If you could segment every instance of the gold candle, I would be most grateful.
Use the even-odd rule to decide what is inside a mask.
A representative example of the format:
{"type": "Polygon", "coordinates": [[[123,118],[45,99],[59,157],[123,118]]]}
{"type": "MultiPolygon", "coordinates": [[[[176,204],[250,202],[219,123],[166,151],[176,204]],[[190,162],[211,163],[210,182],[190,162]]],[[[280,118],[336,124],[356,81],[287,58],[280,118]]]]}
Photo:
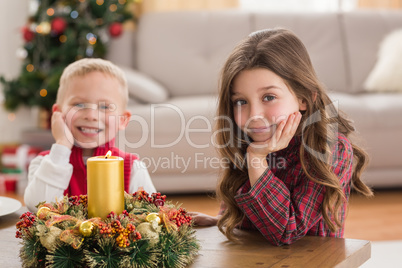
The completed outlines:
{"type": "Polygon", "coordinates": [[[124,161],[122,157],[111,156],[110,150],[106,156],[98,156],[92,157],[87,160],[87,183],[88,205],[88,218],[97,217],[106,218],[109,213],[113,211],[117,214],[121,214],[124,209],[124,161]]]}

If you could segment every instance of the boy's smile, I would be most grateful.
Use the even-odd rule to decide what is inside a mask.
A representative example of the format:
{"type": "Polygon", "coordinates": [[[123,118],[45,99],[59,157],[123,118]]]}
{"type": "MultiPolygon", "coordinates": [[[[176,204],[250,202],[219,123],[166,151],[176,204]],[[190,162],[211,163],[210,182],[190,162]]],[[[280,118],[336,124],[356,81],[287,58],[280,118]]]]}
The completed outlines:
{"type": "Polygon", "coordinates": [[[78,130],[85,134],[90,135],[88,136],[92,135],[95,135],[102,131],[101,129],[96,128],[82,127],[78,127],[78,130]]]}

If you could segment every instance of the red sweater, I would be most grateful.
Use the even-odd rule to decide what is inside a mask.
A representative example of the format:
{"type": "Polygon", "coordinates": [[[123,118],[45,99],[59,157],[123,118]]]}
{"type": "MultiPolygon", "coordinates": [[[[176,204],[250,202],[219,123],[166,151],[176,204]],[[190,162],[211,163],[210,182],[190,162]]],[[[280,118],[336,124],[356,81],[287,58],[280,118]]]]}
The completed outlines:
{"type": "MultiPolygon", "coordinates": [[[[339,213],[342,227],[335,232],[331,232],[325,223],[321,212],[321,208],[325,195],[325,187],[308,179],[301,166],[299,153],[299,149],[303,141],[298,136],[290,142],[288,147],[273,154],[269,161],[270,167],[251,188],[249,180],[240,189],[240,194],[235,197],[235,201],[246,216],[241,226],[246,229],[258,229],[268,241],[275,245],[290,244],[306,235],[336,237],[343,237],[347,203],[343,203],[339,213]],[[285,162],[276,161],[281,159],[285,162]]],[[[332,170],[338,177],[347,200],[350,194],[353,157],[353,149],[348,139],[344,135],[339,134],[336,148],[332,151],[332,170]]]]}
{"type": "MultiPolygon", "coordinates": [[[[73,167],[73,171],[71,179],[68,188],[64,190],[64,195],[72,196],[77,195],[81,195],[87,194],[87,174],[86,165],[83,160],[82,149],[74,145],[70,157],[70,163],[73,167]]],[[[131,170],[133,165],[134,160],[138,159],[135,155],[123,152],[114,146],[114,139],[108,143],[96,148],[95,148],[93,156],[100,156],[105,155],[110,149],[113,156],[121,156],[124,160],[124,183],[125,191],[128,192],[129,188],[131,174],[131,170]]],[[[50,151],[45,151],[38,154],[43,156],[49,154],[50,151]]]]}

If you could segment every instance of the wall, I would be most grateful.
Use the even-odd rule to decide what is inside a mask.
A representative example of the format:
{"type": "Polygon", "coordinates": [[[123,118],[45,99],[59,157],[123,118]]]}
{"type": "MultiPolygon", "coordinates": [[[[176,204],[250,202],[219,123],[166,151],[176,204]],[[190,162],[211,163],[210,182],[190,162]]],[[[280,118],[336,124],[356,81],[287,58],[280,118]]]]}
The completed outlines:
{"type": "Polygon", "coordinates": [[[138,5],[141,13],[154,12],[161,12],[183,10],[197,10],[204,9],[213,10],[220,9],[235,8],[239,7],[239,0],[147,0],[138,5]]]}
{"type": "Polygon", "coordinates": [[[359,8],[377,8],[396,9],[401,9],[402,7],[402,0],[359,0],[358,3],[359,8]]]}
{"type": "MultiPolygon", "coordinates": [[[[20,32],[21,27],[26,23],[29,7],[29,0],[22,0],[14,1],[0,0],[0,75],[4,75],[8,78],[16,77],[20,69],[21,61],[16,56],[17,49],[22,47],[23,41],[20,32]]],[[[24,129],[36,127],[37,123],[37,111],[26,108],[20,109],[14,113],[6,112],[1,104],[0,109],[0,145],[6,143],[17,143],[21,142],[21,133],[24,129]]],[[[0,89],[0,102],[2,103],[4,98],[2,88],[0,89]]]]}

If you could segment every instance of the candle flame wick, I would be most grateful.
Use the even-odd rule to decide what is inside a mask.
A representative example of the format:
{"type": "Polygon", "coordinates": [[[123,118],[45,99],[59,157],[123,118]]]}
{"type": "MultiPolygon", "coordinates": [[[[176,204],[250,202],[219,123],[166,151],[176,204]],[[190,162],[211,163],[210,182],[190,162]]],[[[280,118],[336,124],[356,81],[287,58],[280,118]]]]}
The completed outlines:
{"type": "Polygon", "coordinates": [[[112,155],[112,152],[109,150],[105,156],[105,160],[106,159],[112,155]]]}

